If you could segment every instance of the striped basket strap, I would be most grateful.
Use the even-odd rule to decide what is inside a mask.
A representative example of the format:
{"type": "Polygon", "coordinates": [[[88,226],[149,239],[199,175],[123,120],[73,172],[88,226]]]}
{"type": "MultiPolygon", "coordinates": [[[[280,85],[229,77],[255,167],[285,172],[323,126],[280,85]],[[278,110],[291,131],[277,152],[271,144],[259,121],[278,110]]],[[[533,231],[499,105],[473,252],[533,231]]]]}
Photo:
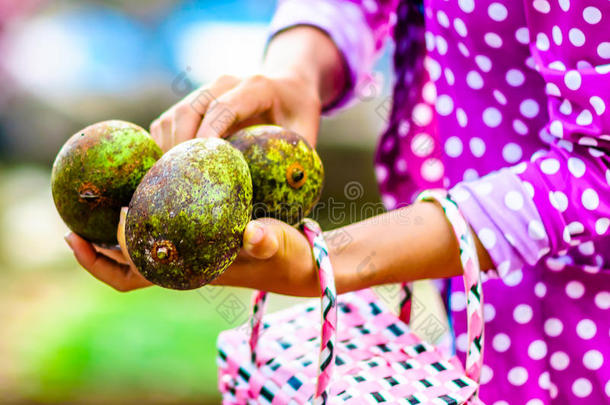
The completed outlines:
{"type": "Polygon", "coordinates": [[[399,317],[405,324],[409,324],[410,322],[412,307],[413,285],[412,283],[401,283],[400,289],[399,304],[399,317]]]}
{"type": "Polygon", "coordinates": [[[479,382],[483,361],[484,329],[483,306],[483,294],[481,284],[479,263],[473,236],[466,221],[460,212],[457,205],[444,190],[426,190],[418,196],[417,201],[437,201],[443,209],[448,220],[452,226],[458,241],[460,250],[460,257],[464,273],[463,275],[467,300],[468,345],[465,369],[467,376],[473,380],[479,382]]]}
{"type": "Polygon", "coordinates": [[[267,292],[261,291],[255,291],[252,298],[252,315],[250,319],[251,331],[249,342],[252,363],[256,364],[257,361],[256,356],[256,346],[260,335],[262,324],[262,318],[266,308],[267,296],[267,292]]]}
{"type": "MultiPolygon", "coordinates": [[[[336,333],[337,319],[337,299],[333,271],[328,254],[328,249],[322,235],[322,231],[317,223],[310,219],[304,219],[300,225],[301,229],[312,247],[314,259],[317,266],[321,293],[322,327],[317,381],[315,394],[313,400],[314,404],[326,404],[329,394],[329,387],[335,361],[336,333]]],[[[258,290],[253,297],[253,314],[251,320],[251,334],[249,342],[252,356],[252,360],[256,365],[256,347],[260,334],[267,293],[258,290]]]]}

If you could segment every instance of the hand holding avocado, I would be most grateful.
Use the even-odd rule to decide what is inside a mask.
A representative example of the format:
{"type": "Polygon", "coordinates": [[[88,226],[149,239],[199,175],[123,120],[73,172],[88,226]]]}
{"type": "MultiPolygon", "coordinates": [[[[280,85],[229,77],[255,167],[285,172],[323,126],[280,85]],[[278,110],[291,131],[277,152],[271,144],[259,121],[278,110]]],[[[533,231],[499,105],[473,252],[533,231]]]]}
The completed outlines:
{"type": "Polygon", "coordinates": [[[222,76],[210,84],[196,90],[162,114],[151,126],[151,135],[164,151],[180,143],[194,138],[225,137],[238,130],[254,124],[276,124],[300,133],[310,145],[315,146],[322,108],[337,103],[347,88],[349,75],[340,52],[326,33],[314,27],[302,25],[278,32],[268,44],[260,74],[242,78],[222,76]]]}
{"type": "MultiPolygon", "coordinates": [[[[302,134],[310,145],[315,146],[322,107],[336,103],[347,87],[347,76],[340,52],[326,33],[310,26],[299,26],[276,34],[267,48],[262,73],[244,79],[225,76],[195,91],[161,115],[151,126],[151,136],[164,152],[181,143],[194,138],[225,137],[233,132],[253,124],[268,123],[278,124],[302,134]]],[[[310,249],[304,237],[295,228],[276,220],[264,218],[248,223],[243,232],[243,245],[236,259],[226,272],[213,282],[250,287],[300,295],[314,295],[318,294],[316,277],[312,266],[310,249]]],[[[116,250],[102,250],[74,233],[65,236],[78,261],[97,278],[122,291],[143,287],[152,284],[138,273],[135,266],[127,264],[129,255],[123,242],[123,255],[116,250]]],[[[302,183],[306,176],[309,183],[315,176],[317,155],[311,160],[302,164],[304,170],[297,166],[284,168],[284,180],[290,178],[294,186],[291,193],[308,190],[308,198],[300,197],[304,205],[318,198],[318,194],[302,183]],[[305,173],[308,164],[314,170],[310,173],[305,173]]],[[[106,237],[114,244],[117,207],[112,214],[104,217],[109,224],[106,237]]],[[[172,250],[163,245],[156,256],[164,257],[172,250]]],[[[302,208],[296,217],[285,220],[295,221],[307,212],[302,208]]],[[[257,194],[257,175],[251,175],[254,179],[253,192],[257,194]]],[[[70,226],[72,230],[84,234],[80,229],[70,226]]],[[[90,193],[83,193],[85,201],[90,193]]],[[[85,210],[94,208],[89,204],[85,210]]],[[[91,236],[85,235],[90,240],[94,240],[91,236]]],[[[119,205],[127,205],[128,200],[119,205]]]]}
{"type": "Polygon", "coordinates": [[[165,152],[180,143],[195,138],[219,137],[223,138],[240,129],[255,124],[272,123],[288,127],[303,135],[311,145],[315,145],[320,117],[320,104],[314,87],[298,75],[256,75],[242,79],[230,76],[222,76],[210,84],[194,91],[165,112],[151,124],[151,135],[165,152]]]}
{"type": "MultiPolygon", "coordinates": [[[[309,245],[305,237],[293,227],[270,217],[248,222],[243,237],[243,244],[236,259],[223,274],[209,284],[250,288],[300,296],[316,296],[319,292],[317,277],[309,245]]],[[[119,291],[126,292],[155,285],[143,277],[129,259],[127,248],[119,235],[122,251],[98,248],[74,233],[69,233],[66,237],[67,242],[73,251],[77,261],[97,279],[119,291]]],[[[118,234],[124,233],[124,219],[127,209],[125,208],[118,234]]]]}
{"type": "MultiPolygon", "coordinates": [[[[245,228],[252,216],[253,186],[255,191],[254,201],[262,209],[255,217],[277,216],[294,225],[310,211],[319,198],[323,181],[323,169],[318,156],[302,137],[275,126],[258,126],[232,135],[230,143],[219,138],[196,139],[181,143],[159,159],[141,179],[129,203],[129,209],[119,229],[118,241],[122,242],[123,256],[114,251],[96,248],[74,233],[66,237],[79,262],[96,277],[122,291],[154,284],[173,289],[193,289],[214,281],[234,262],[243,243],[244,247],[236,266],[243,268],[238,277],[228,276],[222,279],[233,284],[268,289],[269,279],[265,270],[287,268],[303,271],[299,278],[311,273],[311,256],[307,242],[296,230],[281,222],[253,222],[245,228]],[[264,267],[244,278],[244,268],[254,267],[261,260],[266,261],[264,267]],[[296,257],[289,246],[300,245],[296,257]],[[299,242],[285,243],[296,238],[299,242]]],[[[79,219],[99,216],[100,204],[83,204],[79,185],[83,183],[100,191],[96,197],[102,202],[115,193],[116,184],[122,184],[118,175],[103,177],[109,162],[115,162],[116,157],[89,153],[101,148],[97,139],[87,139],[88,152],[64,147],[54,167],[53,190],[58,209],[64,218],[76,218],[67,223],[71,229],[82,235],[80,229],[97,229],[88,222],[83,226],[79,219]],[[79,209],[80,216],[71,216],[74,205],[79,209]],[[72,179],[66,186],[65,177],[72,179]]],[[[125,132],[114,131],[101,143],[108,149],[125,144],[125,132]]],[[[101,219],[114,226],[119,220],[116,210],[101,219]]],[[[86,132],[96,133],[107,129],[107,122],[90,126],[86,132]]],[[[275,274],[274,280],[283,279],[275,274]]]]}

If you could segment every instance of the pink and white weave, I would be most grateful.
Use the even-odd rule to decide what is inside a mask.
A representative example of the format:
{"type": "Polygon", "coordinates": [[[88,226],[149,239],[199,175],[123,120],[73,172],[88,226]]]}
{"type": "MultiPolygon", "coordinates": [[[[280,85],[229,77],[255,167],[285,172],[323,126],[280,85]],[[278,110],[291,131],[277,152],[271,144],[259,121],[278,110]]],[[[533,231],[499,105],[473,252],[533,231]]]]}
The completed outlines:
{"type": "Polygon", "coordinates": [[[312,301],[266,316],[262,319],[267,293],[255,292],[250,334],[243,327],[223,332],[218,339],[219,388],[223,396],[223,404],[376,404],[380,403],[403,404],[481,404],[477,393],[482,361],[483,334],[482,295],[476,250],[467,225],[454,203],[442,193],[428,191],[421,194],[419,200],[439,202],[452,225],[459,243],[468,303],[469,328],[468,355],[465,369],[456,357],[447,358],[440,350],[424,342],[410,330],[408,325],[386,308],[372,290],[368,289],[341,295],[337,301],[328,253],[318,225],[309,219],[302,224],[302,229],[312,245],[315,258],[320,270],[321,305],[312,301]]]}

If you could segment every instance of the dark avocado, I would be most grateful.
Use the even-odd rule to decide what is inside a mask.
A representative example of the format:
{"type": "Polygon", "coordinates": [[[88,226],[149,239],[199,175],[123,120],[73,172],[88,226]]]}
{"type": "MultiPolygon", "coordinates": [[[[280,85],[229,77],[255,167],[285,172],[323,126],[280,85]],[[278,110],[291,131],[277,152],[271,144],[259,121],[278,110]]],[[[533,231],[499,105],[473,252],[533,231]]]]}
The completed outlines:
{"type": "Polygon", "coordinates": [[[127,249],[132,260],[142,275],[152,283],[168,288],[182,290],[198,288],[217,278],[235,259],[241,246],[244,230],[251,217],[252,207],[252,184],[248,166],[243,156],[238,150],[222,139],[210,138],[191,140],[178,145],[165,154],[149,171],[140,183],[129,205],[126,221],[125,232],[127,249]]]}
{"type": "Polygon", "coordinates": [[[57,209],[64,222],[74,232],[91,242],[104,246],[114,246],[118,243],[116,237],[121,207],[127,205],[140,181],[149,169],[162,156],[162,151],[145,130],[138,126],[124,121],[112,120],[94,124],[73,135],[63,146],[59,152],[53,165],[51,181],[53,198],[57,209]]]}
{"type": "Polygon", "coordinates": [[[229,142],[243,153],[249,166],[253,185],[253,218],[270,217],[278,219],[293,225],[297,223],[310,212],[320,198],[324,180],[324,172],[322,163],[317,153],[302,136],[296,133],[275,125],[258,125],[249,127],[239,131],[227,138],[229,142]]]}

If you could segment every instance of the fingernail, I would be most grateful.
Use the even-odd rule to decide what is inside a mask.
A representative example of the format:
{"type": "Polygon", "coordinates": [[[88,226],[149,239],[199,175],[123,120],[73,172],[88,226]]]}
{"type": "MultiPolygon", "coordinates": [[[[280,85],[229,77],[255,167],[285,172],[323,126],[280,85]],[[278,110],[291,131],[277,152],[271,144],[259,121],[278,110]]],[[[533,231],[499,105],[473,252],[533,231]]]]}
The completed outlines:
{"type": "Polygon", "coordinates": [[[253,223],[255,224],[250,225],[250,227],[254,227],[255,229],[250,231],[250,234],[248,239],[248,243],[251,244],[256,244],[260,242],[263,238],[264,234],[264,227],[257,223],[253,223]]]}
{"type": "Polygon", "coordinates": [[[72,249],[72,245],[70,235],[71,237],[71,232],[69,231],[64,235],[64,239],[70,248],[72,249]]]}

